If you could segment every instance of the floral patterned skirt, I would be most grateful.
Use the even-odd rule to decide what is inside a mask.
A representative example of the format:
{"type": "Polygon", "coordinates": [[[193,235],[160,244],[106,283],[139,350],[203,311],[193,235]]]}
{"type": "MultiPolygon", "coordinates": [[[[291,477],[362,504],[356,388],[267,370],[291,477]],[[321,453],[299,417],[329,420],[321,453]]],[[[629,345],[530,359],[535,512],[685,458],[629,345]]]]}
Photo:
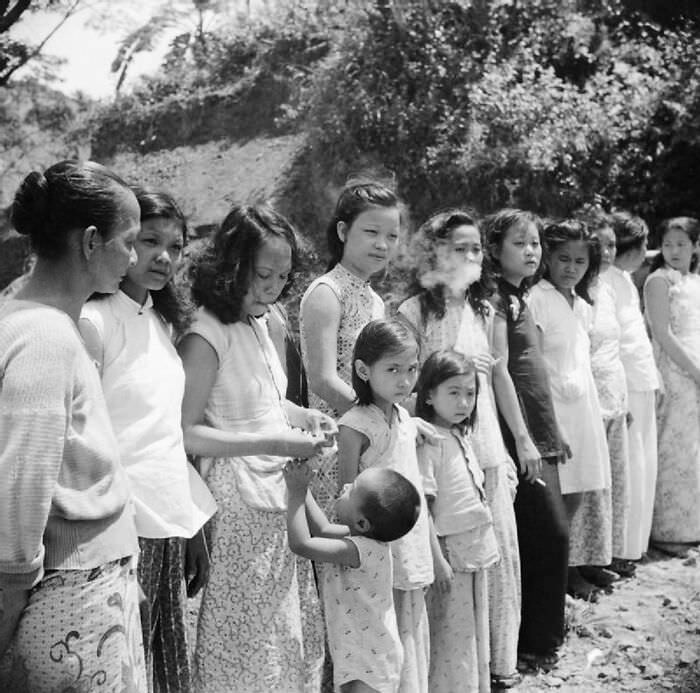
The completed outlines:
{"type": "Polygon", "coordinates": [[[299,692],[319,689],[323,650],[323,622],[309,561],[296,559],[287,546],[286,513],[260,510],[247,506],[239,494],[231,464],[225,460],[216,460],[207,480],[219,508],[211,522],[210,573],[208,582],[204,589],[199,616],[195,657],[195,689],[200,692],[219,693],[267,693],[271,691],[299,692]],[[297,566],[310,574],[298,580],[297,566]]]}
{"type": "Polygon", "coordinates": [[[101,691],[139,693],[147,690],[138,600],[135,557],[114,561],[92,570],[63,570],[50,572],[30,593],[28,604],[22,614],[12,643],[0,665],[0,690],[18,693],[49,693],[97,690],[101,691]]]}

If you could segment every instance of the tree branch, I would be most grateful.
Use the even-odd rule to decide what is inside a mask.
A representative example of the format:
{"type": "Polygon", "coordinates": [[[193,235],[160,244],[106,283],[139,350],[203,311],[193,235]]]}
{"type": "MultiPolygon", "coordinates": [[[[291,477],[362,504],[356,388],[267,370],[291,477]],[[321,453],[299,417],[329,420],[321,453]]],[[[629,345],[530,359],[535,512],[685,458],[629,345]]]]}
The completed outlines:
{"type": "Polygon", "coordinates": [[[7,12],[7,8],[9,5],[9,0],[8,1],[0,3],[1,16],[0,21],[0,33],[4,33],[15,23],[16,23],[22,14],[29,6],[31,0],[18,0],[12,8],[7,12]]]}
{"type": "Polygon", "coordinates": [[[63,17],[58,23],[34,49],[30,52],[22,60],[0,75],[0,86],[7,84],[12,74],[17,70],[39,54],[48,41],[63,25],[75,12],[81,0],[75,0],[66,11],[63,17]]]}

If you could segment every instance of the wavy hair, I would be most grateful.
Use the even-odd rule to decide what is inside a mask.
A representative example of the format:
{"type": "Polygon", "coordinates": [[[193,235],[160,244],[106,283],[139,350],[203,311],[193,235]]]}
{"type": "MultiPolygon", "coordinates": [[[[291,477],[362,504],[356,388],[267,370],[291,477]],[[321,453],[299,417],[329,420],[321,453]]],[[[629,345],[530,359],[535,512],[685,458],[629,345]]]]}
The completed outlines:
{"type": "Polygon", "coordinates": [[[196,305],[205,307],[224,324],[230,324],[244,319],[242,312],[243,302],[251,284],[257,252],[268,239],[275,238],[283,240],[290,246],[292,257],[292,271],[279,297],[285,296],[293,283],[293,275],[298,259],[298,244],[295,230],[287,219],[267,205],[238,205],[233,207],[216,232],[191,259],[191,263],[188,271],[193,299],[196,305]]]}

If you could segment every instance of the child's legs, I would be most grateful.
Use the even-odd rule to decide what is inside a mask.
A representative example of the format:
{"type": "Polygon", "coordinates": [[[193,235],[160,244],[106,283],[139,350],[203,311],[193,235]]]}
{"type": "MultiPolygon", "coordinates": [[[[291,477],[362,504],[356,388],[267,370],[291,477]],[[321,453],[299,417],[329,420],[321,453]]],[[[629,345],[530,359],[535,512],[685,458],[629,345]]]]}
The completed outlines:
{"type": "Polygon", "coordinates": [[[455,572],[450,591],[443,593],[434,587],[429,590],[426,600],[429,614],[431,651],[429,685],[431,693],[452,693],[457,690],[466,693],[486,693],[490,690],[489,655],[488,596],[486,586],[486,571],[475,572],[455,572]]]}
{"type": "Polygon", "coordinates": [[[397,589],[393,590],[394,601],[399,635],[404,651],[404,656],[399,689],[399,693],[428,693],[428,673],[430,652],[429,628],[423,588],[404,591],[397,589]]]}

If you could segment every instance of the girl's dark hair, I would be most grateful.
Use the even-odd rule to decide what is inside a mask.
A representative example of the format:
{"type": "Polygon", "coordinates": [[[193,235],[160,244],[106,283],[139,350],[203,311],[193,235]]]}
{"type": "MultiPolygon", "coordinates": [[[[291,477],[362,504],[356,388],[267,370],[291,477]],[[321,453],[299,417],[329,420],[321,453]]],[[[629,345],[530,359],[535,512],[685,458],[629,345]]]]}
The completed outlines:
{"type": "MultiPolygon", "coordinates": [[[[419,256],[418,262],[412,271],[408,292],[409,297],[418,296],[422,320],[424,325],[432,314],[439,320],[445,316],[447,299],[446,292],[446,285],[442,282],[426,287],[420,281],[425,272],[437,270],[435,259],[436,244],[447,240],[454,229],[460,226],[473,226],[478,229],[483,246],[483,235],[475,216],[471,211],[455,208],[436,213],[420,226],[412,239],[413,257],[419,256]]],[[[465,296],[475,313],[485,319],[490,311],[488,300],[494,289],[494,283],[486,263],[482,261],[482,273],[479,281],[475,282],[467,288],[465,296]]]]}
{"type": "Polygon", "coordinates": [[[581,220],[587,225],[590,232],[594,233],[599,230],[606,228],[613,228],[611,214],[600,207],[596,205],[585,205],[575,213],[575,218],[581,220]]]}
{"type": "Polygon", "coordinates": [[[623,211],[616,211],[609,215],[610,224],[615,234],[616,240],[617,256],[618,258],[628,252],[639,250],[647,239],[649,234],[648,226],[642,218],[623,211]]]}
{"type": "MultiPolygon", "coordinates": [[[[501,276],[501,267],[500,262],[496,256],[500,251],[509,230],[513,228],[532,224],[536,228],[540,242],[542,244],[542,232],[544,224],[542,218],[531,212],[513,208],[506,208],[485,217],[482,224],[482,231],[486,253],[486,259],[490,273],[494,276],[501,276]]],[[[541,272],[541,264],[534,276],[529,278],[523,283],[522,288],[525,289],[531,286],[539,280],[541,272]]]]}
{"type": "Polygon", "coordinates": [[[357,372],[355,363],[358,359],[362,361],[369,367],[385,356],[398,353],[415,346],[418,357],[420,348],[418,335],[412,325],[405,319],[398,317],[390,319],[374,320],[365,325],[358,336],[353,352],[351,384],[356,394],[357,404],[368,405],[373,402],[373,394],[370,383],[362,379],[357,372]]]}
{"type": "MultiPolygon", "coordinates": [[[[432,421],[436,415],[432,404],[428,403],[431,391],[450,378],[463,375],[474,375],[477,398],[479,390],[479,381],[473,361],[460,352],[452,349],[434,351],[423,364],[416,386],[417,397],[415,414],[427,421],[432,421]]],[[[461,425],[465,431],[474,429],[477,421],[477,409],[476,403],[470,415],[461,425]]]]}
{"type": "Polygon", "coordinates": [[[245,206],[241,205],[232,208],[213,237],[207,240],[200,252],[193,256],[189,272],[193,299],[195,303],[208,309],[224,324],[234,323],[245,318],[241,314],[243,301],[251,283],[257,253],[264,243],[272,238],[284,240],[291,248],[292,258],[292,269],[288,281],[279,296],[285,296],[291,286],[298,257],[298,248],[295,230],[287,219],[266,205],[245,206]]]}
{"type": "MultiPolygon", "coordinates": [[[[657,234],[657,240],[659,248],[661,248],[664,236],[671,231],[679,231],[685,233],[693,244],[697,243],[700,236],[700,221],[692,217],[675,217],[664,220],[660,225],[657,234]]],[[[661,250],[653,259],[650,266],[650,273],[666,265],[662,254],[661,250]]],[[[691,259],[690,271],[694,272],[698,265],[698,256],[694,253],[691,259]]]]}
{"type": "MultiPolygon", "coordinates": [[[[182,334],[191,322],[193,307],[186,292],[172,278],[163,289],[150,291],[153,302],[153,308],[167,323],[171,324],[177,334],[182,334]]],[[[185,217],[174,199],[169,195],[163,192],[151,191],[139,188],[133,188],[140,207],[140,219],[142,223],[152,219],[162,219],[171,221],[179,225],[182,235],[183,249],[187,242],[188,231],[185,217]]]]}
{"type": "Polygon", "coordinates": [[[556,248],[567,242],[574,241],[582,241],[587,244],[589,255],[589,265],[582,278],[575,288],[576,293],[592,306],[593,302],[589,292],[592,284],[599,272],[601,257],[600,244],[598,238],[592,234],[584,222],[573,219],[566,219],[561,221],[550,223],[543,230],[543,235],[545,255],[543,277],[549,281],[549,261],[556,248]]]}
{"type": "Polygon", "coordinates": [[[333,216],[326,229],[326,234],[329,256],[327,272],[342,260],[344,249],[344,242],[339,239],[337,228],[338,223],[342,221],[349,227],[360,214],[370,208],[376,206],[389,208],[400,207],[400,200],[393,191],[378,181],[366,179],[353,179],[346,183],[338,198],[333,216]]]}
{"type": "Polygon", "coordinates": [[[130,191],[126,182],[110,170],[100,164],[89,161],[65,160],[52,165],[43,174],[35,171],[26,176],[16,192],[11,211],[11,223],[20,234],[29,236],[33,251],[41,258],[58,259],[67,252],[69,231],[94,226],[102,238],[109,238],[114,227],[120,220],[122,212],[122,198],[124,191],[130,191]]]}

